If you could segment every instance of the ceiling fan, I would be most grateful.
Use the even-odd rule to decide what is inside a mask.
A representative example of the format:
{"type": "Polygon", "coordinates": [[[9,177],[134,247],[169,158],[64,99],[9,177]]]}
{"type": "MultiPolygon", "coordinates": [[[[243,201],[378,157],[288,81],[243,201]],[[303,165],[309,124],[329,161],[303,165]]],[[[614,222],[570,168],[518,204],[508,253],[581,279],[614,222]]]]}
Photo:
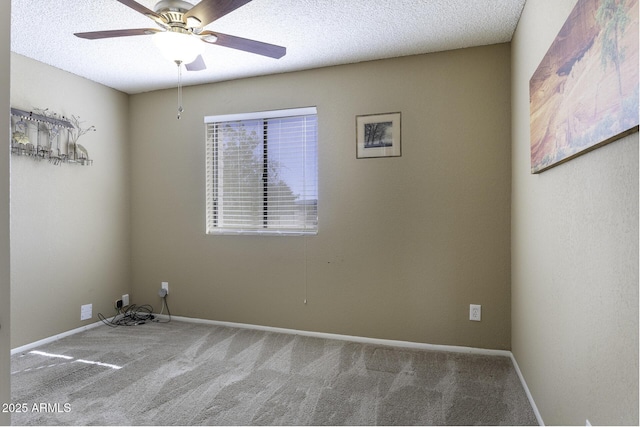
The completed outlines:
{"type": "Polygon", "coordinates": [[[92,40],[119,37],[146,35],[154,35],[154,42],[167,58],[175,62],[178,67],[178,120],[184,110],[182,106],[181,64],[185,64],[185,68],[189,71],[199,71],[207,68],[201,55],[203,43],[213,44],[278,59],[286,55],[286,48],[275,45],[203,29],[207,25],[246,4],[252,0],[202,0],[195,5],[183,0],[161,0],[154,7],[153,11],[133,0],[116,0],[121,3],[153,20],[160,28],[144,28],[74,33],[78,37],[92,40]]]}
{"type": "MultiPolygon", "coordinates": [[[[161,0],[154,7],[153,11],[133,0],[116,0],[153,20],[161,28],[143,28],[74,33],[78,37],[92,40],[119,37],[143,35],[167,34],[167,39],[171,38],[175,39],[176,46],[173,50],[174,55],[187,55],[180,58],[175,57],[169,58],[177,62],[184,63],[187,70],[194,71],[204,70],[206,66],[199,52],[202,42],[226,47],[278,59],[286,55],[286,48],[275,45],[203,29],[207,25],[251,1],[252,0],[202,0],[195,5],[181,0],[161,0]]],[[[158,48],[172,44],[167,40],[157,40],[158,48]]],[[[156,35],[155,39],[161,38],[156,35]]]]}

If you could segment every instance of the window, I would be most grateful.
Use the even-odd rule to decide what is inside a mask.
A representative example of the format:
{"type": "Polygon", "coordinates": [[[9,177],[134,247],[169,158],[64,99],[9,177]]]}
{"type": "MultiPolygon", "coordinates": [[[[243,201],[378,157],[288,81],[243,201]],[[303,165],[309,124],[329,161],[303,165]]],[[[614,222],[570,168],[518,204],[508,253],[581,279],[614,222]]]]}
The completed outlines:
{"type": "Polygon", "coordinates": [[[270,234],[295,235],[317,233],[317,116],[315,107],[221,116],[205,116],[206,132],[206,192],[206,229],[208,234],[270,234]]]}

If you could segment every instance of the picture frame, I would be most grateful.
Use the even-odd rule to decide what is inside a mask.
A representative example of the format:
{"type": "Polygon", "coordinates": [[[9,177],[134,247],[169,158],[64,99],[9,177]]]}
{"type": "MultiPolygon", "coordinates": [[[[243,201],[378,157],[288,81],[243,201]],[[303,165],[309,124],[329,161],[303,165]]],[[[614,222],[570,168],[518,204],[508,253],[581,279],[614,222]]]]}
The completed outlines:
{"type": "Polygon", "coordinates": [[[638,0],[623,2],[612,2],[604,0],[579,0],[539,65],[530,80],[530,132],[531,174],[540,173],[639,130],[638,98],[639,90],[638,67],[638,0]]]}
{"type": "Polygon", "coordinates": [[[393,112],[391,113],[373,114],[356,116],[356,158],[400,157],[401,155],[401,112],[393,112]]]}

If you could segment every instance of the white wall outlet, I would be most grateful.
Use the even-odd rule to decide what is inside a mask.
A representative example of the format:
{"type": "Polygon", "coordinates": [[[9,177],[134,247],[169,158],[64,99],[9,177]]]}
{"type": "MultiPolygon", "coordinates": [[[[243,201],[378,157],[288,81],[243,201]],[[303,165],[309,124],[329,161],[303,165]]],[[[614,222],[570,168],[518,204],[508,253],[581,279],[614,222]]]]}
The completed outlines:
{"type": "Polygon", "coordinates": [[[481,305],[471,304],[470,303],[469,320],[474,321],[481,321],[481,305]]]}
{"type": "Polygon", "coordinates": [[[92,318],[92,304],[81,305],[81,320],[87,320],[92,318]]]}
{"type": "Polygon", "coordinates": [[[168,282],[162,282],[161,285],[161,289],[167,290],[166,291],[167,296],[169,292],[169,286],[168,282]]]}
{"type": "Polygon", "coordinates": [[[127,294],[123,294],[122,297],[123,306],[125,306],[129,305],[129,295],[127,294]]]}

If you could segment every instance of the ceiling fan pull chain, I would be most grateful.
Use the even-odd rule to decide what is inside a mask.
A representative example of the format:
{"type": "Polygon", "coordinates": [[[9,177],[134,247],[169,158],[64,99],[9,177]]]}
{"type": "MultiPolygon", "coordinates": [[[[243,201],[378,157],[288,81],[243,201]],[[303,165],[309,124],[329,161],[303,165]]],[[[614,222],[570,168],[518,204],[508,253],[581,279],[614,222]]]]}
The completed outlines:
{"type": "Polygon", "coordinates": [[[182,71],[181,67],[182,61],[178,60],[174,61],[176,62],[178,69],[178,100],[177,98],[178,104],[178,112],[177,117],[178,121],[181,117],[181,114],[184,110],[182,104],[182,71]]]}

